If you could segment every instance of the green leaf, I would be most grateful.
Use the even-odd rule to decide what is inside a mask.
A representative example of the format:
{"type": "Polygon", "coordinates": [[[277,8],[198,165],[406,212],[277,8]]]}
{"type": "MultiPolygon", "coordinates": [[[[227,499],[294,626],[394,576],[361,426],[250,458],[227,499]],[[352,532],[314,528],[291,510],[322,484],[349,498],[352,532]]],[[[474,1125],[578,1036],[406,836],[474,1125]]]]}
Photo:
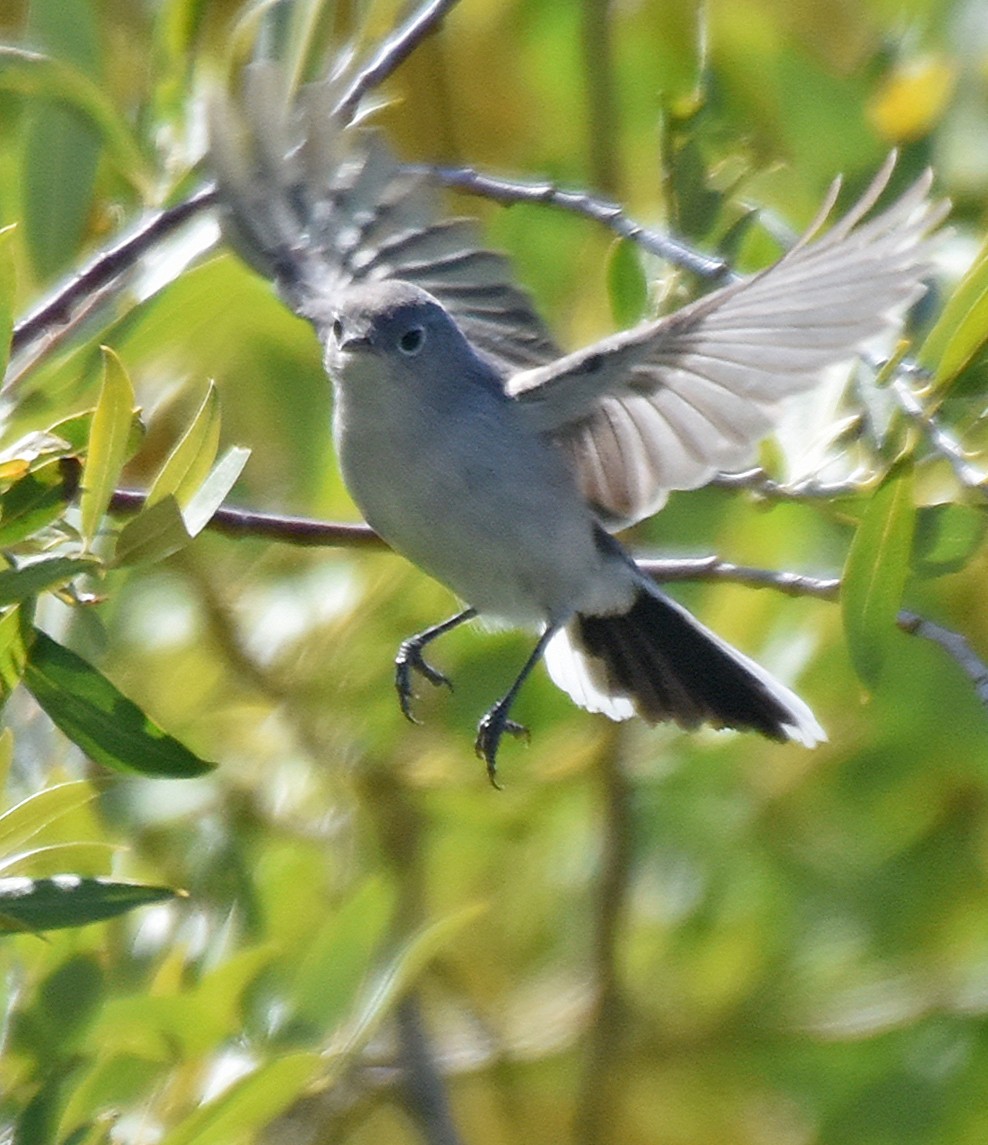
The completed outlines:
{"type": "Polygon", "coordinates": [[[615,241],[610,248],[607,269],[607,284],[612,313],[615,323],[622,328],[631,327],[645,318],[648,302],[648,285],[637,245],[624,238],[615,241]]]}
{"type": "Polygon", "coordinates": [[[92,423],[87,456],[83,472],[80,506],[83,534],[88,543],[92,541],[107,509],[113,491],[126,457],[135,400],[132,384],[120,360],[112,350],[104,346],[104,380],[92,423]]]}
{"type": "Polygon", "coordinates": [[[44,879],[32,879],[24,877],[0,877],[0,932],[40,931],[79,926],[112,918],[134,908],[175,897],[176,892],[170,888],[118,882],[107,879],[82,877],[72,874],[63,874],[44,879]]]}
{"type": "Polygon", "coordinates": [[[933,372],[935,385],[938,391],[946,387],[988,342],[988,245],[986,245],[958,285],[917,354],[920,364],[933,372]]]}
{"type": "Polygon", "coordinates": [[[57,784],[32,794],[0,815],[0,853],[9,853],[19,848],[64,816],[73,812],[93,800],[98,794],[90,782],[80,780],[57,784]]]}
{"type": "Polygon", "coordinates": [[[107,88],[96,83],[75,66],[50,56],[9,46],[0,46],[0,90],[13,91],[25,96],[39,98],[59,107],[63,114],[71,113],[85,121],[94,135],[100,137],[119,174],[130,183],[141,196],[149,199],[153,197],[154,179],[153,172],[127,123],[107,95],[107,88]]]}
{"type": "Polygon", "coordinates": [[[73,497],[78,483],[78,464],[67,458],[62,457],[44,463],[15,482],[0,498],[0,545],[9,546],[36,534],[59,518],[73,497]]]}
{"type": "Polygon", "coordinates": [[[911,555],[911,568],[917,574],[924,577],[937,577],[956,572],[965,567],[982,545],[988,525],[988,519],[982,510],[962,504],[945,503],[921,507],[917,512],[916,526],[911,555]]]}
{"type": "Polygon", "coordinates": [[[326,1062],[321,1054],[312,1052],[296,1052],[277,1057],[231,1085],[216,1098],[200,1107],[161,1139],[160,1145],[235,1145],[248,1139],[292,1105],[320,1075],[326,1062]]]}
{"type": "Polygon", "coordinates": [[[854,666],[862,681],[870,687],[876,685],[892,641],[897,616],[906,582],[915,523],[912,470],[907,464],[895,468],[872,496],[850,547],[843,573],[841,599],[844,626],[854,666]]]}
{"type": "Polygon", "coordinates": [[[215,459],[219,443],[220,423],[218,393],[215,386],[211,381],[201,405],[192,422],[165,461],[148,491],[146,506],[150,508],[167,495],[173,495],[180,506],[185,506],[207,476],[215,459]]]}
{"type": "Polygon", "coordinates": [[[188,503],[183,513],[184,524],[190,535],[194,537],[207,525],[223,502],[242,472],[250,455],[250,450],[243,447],[231,447],[216,465],[188,503]]]}
{"type": "Polygon", "coordinates": [[[16,227],[12,224],[0,229],[0,380],[5,376],[9,359],[10,344],[14,321],[15,297],[16,282],[11,240],[16,227]]]}
{"type": "Polygon", "coordinates": [[[99,562],[90,558],[57,557],[33,561],[18,568],[0,571],[0,606],[16,603],[51,588],[60,587],[83,573],[91,572],[99,567],[99,562]]]}
{"type": "Polygon", "coordinates": [[[35,629],[25,672],[25,683],[53,722],[94,761],[112,769],[150,776],[185,778],[203,775],[216,766],[202,760],[178,741],[167,734],[93,666],[40,631],[35,629]]]}
{"type": "Polygon", "coordinates": [[[14,607],[0,615],[0,704],[4,704],[12,692],[21,682],[27,664],[27,644],[24,633],[24,619],[21,607],[14,607]]]}
{"type": "Polygon", "coordinates": [[[192,539],[175,498],[169,494],[149,509],[142,510],[136,517],[125,525],[118,535],[114,552],[114,565],[132,565],[152,563],[163,559],[187,545],[192,539]]]}

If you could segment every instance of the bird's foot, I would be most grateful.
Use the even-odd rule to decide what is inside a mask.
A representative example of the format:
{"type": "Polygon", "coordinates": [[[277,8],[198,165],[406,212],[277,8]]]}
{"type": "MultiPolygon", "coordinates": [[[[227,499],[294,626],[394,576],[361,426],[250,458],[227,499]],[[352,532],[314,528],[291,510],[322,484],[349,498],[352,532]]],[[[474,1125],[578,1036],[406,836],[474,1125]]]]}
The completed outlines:
{"type": "Polygon", "coordinates": [[[496,756],[501,739],[505,733],[529,740],[530,734],[527,727],[508,718],[509,704],[502,701],[493,706],[482,718],[478,726],[475,750],[478,757],[485,762],[488,777],[493,787],[500,790],[496,777],[496,756]]]}
{"type": "Polygon", "coordinates": [[[413,723],[421,723],[411,711],[411,704],[415,696],[412,684],[413,673],[417,673],[434,686],[444,686],[452,691],[452,683],[445,675],[426,661],[422,655],[422,643],[414,637],[401,643],[395,659],[395,684],[401,709],[406,718],[413,723]]]}

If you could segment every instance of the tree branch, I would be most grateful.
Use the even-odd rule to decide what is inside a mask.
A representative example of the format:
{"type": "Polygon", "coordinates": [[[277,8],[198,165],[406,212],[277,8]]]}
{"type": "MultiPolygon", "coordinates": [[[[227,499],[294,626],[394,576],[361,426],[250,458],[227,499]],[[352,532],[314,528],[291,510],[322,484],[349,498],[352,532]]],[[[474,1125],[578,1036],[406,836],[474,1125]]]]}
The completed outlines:
{"type": "MultiPolygon", "coordinates": [[[[728,582],[755,588],[768,588],[789,596],[814,598],[833,602],[839,599],[841,584],[840,577],[823,578],[787,571],[771,570],[724,561],[715,555],[698,557],[674,558],[635,558],[638,567],[661,584],[679,582],[728,582]]],[[[279,515],[221,506],[207,526],[210,530],[238,539],[265,539],[298,546],[315,547],[339,547],[381,550],[389,548],[383,539],[364,523],[326,522],[304,517],[279,515]]],[[[973,682],[979,699],[988,708],[988,667],[975,653],[964,636],[904,609],[898,614],[897,625],[903,632],[932,640],[953,658],[973,682]]],[[[110,504],[111,512],[127,515],[139,512],[147,495],[143,491],[121,489],[114,492],[110,504]]]]}
{"type": "Polygon", "coordinates": [[[69,322],[75,310],[129,269],[156,244],[201,211],[216,204],[216,188],[210,184],[201,188],[183,202],[154,214],[123,239],[98,254],[74,276],[59,287],[14,327],[11,340],[11,355],[20,353],[40,337],[54,329],[69,322]]]}
{"type": "Polygon", "coordinates": [[[349,122],[354,116],[361,100],[368,91],[379,85],[394,72],[425,38],[436,32],[447,14],[455,7],[459,0],[430,0],[418,9],[401,28],[387,38],[373,58],[359,73],[333,112],[349,122]]]}

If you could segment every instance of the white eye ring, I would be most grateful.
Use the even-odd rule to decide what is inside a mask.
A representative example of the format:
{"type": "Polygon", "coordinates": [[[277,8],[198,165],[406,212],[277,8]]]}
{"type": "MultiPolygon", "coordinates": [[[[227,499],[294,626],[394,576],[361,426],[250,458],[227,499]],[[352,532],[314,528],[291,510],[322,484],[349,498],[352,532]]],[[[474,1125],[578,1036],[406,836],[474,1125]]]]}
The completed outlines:
{"type": "Polygon", "coordinates": [[[398,349],[407,356],[414,356],[420,351],[425,342],[426,332],[423,326],[417,325],[411,327],[402,334],[398,341],[398,349]]]}
{"type": "Polygon", "coordinates": [[[333,322],[331,328],[332,337],[337,344],[341,343],[343,336],[343,325],[340,319],[336,318],[333,322]]]}

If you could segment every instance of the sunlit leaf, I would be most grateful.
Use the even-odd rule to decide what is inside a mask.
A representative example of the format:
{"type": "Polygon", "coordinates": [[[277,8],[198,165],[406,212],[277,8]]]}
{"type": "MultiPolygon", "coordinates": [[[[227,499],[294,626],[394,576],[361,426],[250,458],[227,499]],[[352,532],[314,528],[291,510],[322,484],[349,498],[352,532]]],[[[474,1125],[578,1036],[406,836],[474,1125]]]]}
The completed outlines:
{"type": "Polygon", "coordinates": [[[949,298],[940,316],[917,353],[918,361],[933,373],[937,387],[947,387],[950,383],[988,342],[988,245],[986,245],[949,298]]]}
{"type": "Polygon", "coordinates": [[[187,504],[183,512],[183,519],[190,535],[195,536],[207,525],[221,505],[244,469],[250,454],[250,450],[242,447],[231,447],[217,463],[187,504]]]}
{"type": "Polygon", "coordinates": [[[334,1071],[362,1049],[374,1035],[400,999],[431,960],[448,946],[453,937],[478,918],[487,908],[482,904],[474,903],[422,928],[403,945],[384,972],[377,976],[365,991],[352,1020],[348,1025],[336,1049],[339,1055],[334,1062],[334,1071]]]}
{"type": "Polygon", "coordinates": [[[2,379],[7,369],[11,337],[14,321],[15,293],[16,283],[11,241],[15,230],[13,224],[0,229],[0,379],[2,379]]]}
{"type": "Polygon", "coordinates": [[[216,766],[202,760],[158,726],[93,666],[40,631],[36,629],[25,672],[25,683],[52,721],[94,761],[112,769],[151,776],[186,778],[205,774],[216,766]]]}
{"type": "Polygon", "coordinates": [[[78,482],[79,465],[72,458],[57,458],[43,464],[27,473],[0,496],[0,545],[9,546],[35,534],[58,519],[74,497],[78,482]]]}
{"type": "Polygon", "coordinates": [[[101,392],[93,418],[87,455],[83,471],[80,504],[83,536],[91,543],[103,518],[126,457],[135,400],[132,384],[119,358],[108,348],[103,348],[104,376],[101,392]]]}
{"type": "Polygon", "coordinates": [[[54,929],[79,926],[112,918],[134,908],[175,897],[175,891],[169,888],[63,874],[43,879],[33,879],[25,877],[0,877],[0,932],[16,933],[26,931],[39,932],[54,929]]]}
{"type": "Polygon", "coordinates": [[[149,508],[167,495],[173,495],[179,506],[184,507],[193,493],[198,489],[212,467],[218,449],[220,430],[219,401],[215,385],[210,383],[203,401],[192,422],[167,458],[148,491],[146,504],[149,508]]]}
{"type": "Polygon", "coordinates": [[[876,684],[893,638],[895,624],[907,578],[915,520],[912,470],[905,465],[896,468],[872,496],[850,547],[843,574],[841,601],[845,630],[853,662],[862,681],[870,687],[876,684]]]}
{"type": "Polygon", "coordinates": [[[37,847],[9,855],[0,855],[0,873],[4,876],[25,875],[35,878],[52,876],[69,870],[92,877],[109,875],[113,857],[121,848],[102,841],[78,841],[53,844],[37,847]]]}
{"type": "Polygon", "coordinates": [[[175,498],[169,494],[149,509],[143,510],[123,527],[117,537],[114,553],[114,564],[119,565],[133,565],[153,563],[164,559],[188,544],[192,539],[175,498]]]}
{"type": "Polygon", "coordinates": [[[149,195],[153,182],[151,171],[129,127],[103,89],[77,68],[66,62],[46,55],[4,45],[0,47],[0,88],[60,104],[85,119],[102,141],[120,173],[143,195],[149,195]]]}
{"type": "Polygon", "coordinates": [[[0,854],[8,854],[18,849],[62,817],[73,812],[93,800],[98,795],[92,784],[85,781],[72,781],[45,788],[30,795],[0,815],[0,854]]]}
{"type": "Polygon", "coordinates": [[[7,609],[0,616],[0,703],[5,703],[11,693],[21,682],[27,661],[27,642],[25,638],[23,613],[20,607],[7,609]]]}
{"type": "Polygon", "coordinates": [[[291,1106],[319,1076],[324,1066],[323,1055],[312,1052],[297,1052],[275,1057],[246,1076],[236,1081],[216,1098],[202,1105],[191,1115],[177,1125],[160,1140],[160,1145],[237,1145],[248,1135],[257,1131],[291,1106]]]}
{"type": "Polygon", "coordinates": [[[16,603],[48,589],[62,586],[78,576],[99,568],[99,562],[90,558],[55,557],[34,561],[19,568],[0,571],[0,606],[16,603]]]}
{"type": "Polygon", "coordinates": [[[622,328],[631,327],[645,317],[648,300],[648,284],[637,245],[625,239],[620,239],[611,245],[607,269],[607,282],[612,314],[616,324],[622,328]]]}
{"type": "Polygon", "coordinates": [[[924,506],[917,511],[911,558],[912,571],[926,577],[940,576],[959,571],[968,563],[983,543],[988,525],[988,519],[982,510],[967,505],[945,503],[938,505],[924,506]]]}

